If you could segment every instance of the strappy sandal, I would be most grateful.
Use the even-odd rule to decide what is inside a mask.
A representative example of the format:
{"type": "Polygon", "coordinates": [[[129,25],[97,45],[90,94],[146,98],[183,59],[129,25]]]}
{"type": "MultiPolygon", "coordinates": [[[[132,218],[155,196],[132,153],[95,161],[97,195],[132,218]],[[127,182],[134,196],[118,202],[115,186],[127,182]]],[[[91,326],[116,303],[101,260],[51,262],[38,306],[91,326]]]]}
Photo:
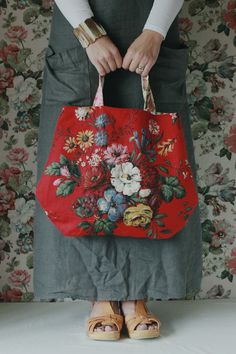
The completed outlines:
{"type": "Polygon", "coordinates": [[[135,314],[126,315],[125,316],[121,308],[122,315],[123,313],[125,323],[129,337],[133,339],[141,339],[159,337],[160,335],[160,331],[161,321],[155,316],[149,312],[145,304],[145,300],[135,300],[135,314]],[[152,324],[153,321],[157,325],[157,329],[149,329],[141,330],[139,329],[135,330],[135,329],[138,325],[143,323],[146,324],[152,324]]]}
{"type": "MultiPolygon", "coordinates": [[[[87,320],[87,335],[91,338],[97,340],[115,340],[120,339],[120,334],[122,329],[123,323],[123,316],[119,313],[115,313],[113,309],[110,301],[100,301],[102,308],[103,315],[92,317],[87,320]],[[116,324],[117,330],[113,331],[94,331],[95,328],[98,323],[100,323],[103,325],[112,325],[116,324]]],[[[94,303],[95,302],[92,302],[92,307],[94,303]]],[[[119,307],[119,311],[120,313],[120,309],[119,307]]]]}

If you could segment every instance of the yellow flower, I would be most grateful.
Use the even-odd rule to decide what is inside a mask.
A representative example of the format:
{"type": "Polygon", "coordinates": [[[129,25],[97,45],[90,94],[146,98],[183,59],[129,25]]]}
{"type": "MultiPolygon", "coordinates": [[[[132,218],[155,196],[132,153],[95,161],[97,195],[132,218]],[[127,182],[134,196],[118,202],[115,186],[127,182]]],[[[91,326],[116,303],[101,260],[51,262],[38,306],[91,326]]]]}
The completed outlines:
{"type": "Polygon", "coordinates": [[[161,144],[159,144],[158,143],[157,148],[160,148],[161,150],[157,152],[161,155],[167,155],[168,152],[172,152],[174,147],[175,138],[173,139],[169,139],[161,144]]]}
{"type": "Polygon", "coordinates": [[[93,138],[94,140],[94,135],[92,131],[86,130],[84,131],[80,131],[77,135],[77,142],[82,149],[86,149],[91,146],[92,146],[93,142],[94,144],[93,138]]]}
{"type": "Polygon", "coordinates": [[[137,206],[133,206],[126,209],[124,213],[124,223],[129,226],[138,226],[145,227],[150,221],[152,217],[153,213],[151,208],[147,205],[145,205],[141,203],[140,202],[137,206]]]}
{"type": "Polygon", "coordinates": [[[74,151],[75,150],[77,146],[76,139],[73,137],[69,137],[66,141],[65,146],[62,148],[64,149],[69,153],[74,151]]]}

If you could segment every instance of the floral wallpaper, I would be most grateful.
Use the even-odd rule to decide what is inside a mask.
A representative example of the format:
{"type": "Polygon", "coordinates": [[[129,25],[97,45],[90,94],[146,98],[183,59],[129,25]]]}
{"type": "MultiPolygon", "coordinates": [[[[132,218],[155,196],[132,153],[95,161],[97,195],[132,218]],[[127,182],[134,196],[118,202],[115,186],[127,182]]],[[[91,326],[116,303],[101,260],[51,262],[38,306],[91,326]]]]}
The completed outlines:
{"type": "MultiPolygon", "coordinates": [[[[196,159],[198,166],[198,189],[201,213],[201,222],[203,233],[203,272],[202,287],[195,299],[236,297],[236,188],[235,184],[236,174],[236,88],[235,84],[236,58],[236,0],[186,0],[180,14],[180,23],[181,37],[190,46],[187,79],[188,100],[191,113],[191,125],[194,142],[196,159]]],[[[1,146],[0,165],[0,302],[24,301],[34,301],[33,282],[33,226],[34,218],[37,147],[42,78],[45,51],[48,39],[52,12],[53,0],[0,0],[1,37],[0,42],[0,142],[1,146]]]]}

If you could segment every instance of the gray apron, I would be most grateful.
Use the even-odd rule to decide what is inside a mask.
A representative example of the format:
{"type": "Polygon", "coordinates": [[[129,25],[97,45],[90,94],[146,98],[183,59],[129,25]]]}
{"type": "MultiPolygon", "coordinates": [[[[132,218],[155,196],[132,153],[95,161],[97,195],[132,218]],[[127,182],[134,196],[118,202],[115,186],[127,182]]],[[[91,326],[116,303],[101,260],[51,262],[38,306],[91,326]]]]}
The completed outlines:
{"type": "MultiPolygon", "coordinates": [[[[92,300],[125,300],[144,299],[148,300],[163,299],[193,298],[200,289],[202,274],[202,237],[199,210],[198,205],[183,229],[170,239],[153,240],[128,237],[98,237],[94,235],[83,237],[67,237],[60,233],[47,217],[36,199],[34,226],[34,291],[35,299],[42,300],[65,298],[92,300]]],[[[59,113],[63,105],[78,105],[83,106],[92,105],[98,82],[98,72],[89,59],[85,51],[73,34],[71,26],[55,4],[48,46],[46,51],[43,81],[37,164],[37,181],[39,180],[46,162],[59,113]]],[[[158,111],[169,112],[179,111],[181,115],[186,139],[189,159],[196,180],[196,167],[190,125],[190,115],[186,95],[185,78],[188,60],[188,47],[179,41],[178,15],[173,22],[163,43],[157,60],[150,72],[150,83],[158,111]]],[[[141,32],[153,4],[153,0],[112,0],[108,5],[106,0],[90,0],[89,2],[96,17],[106,29],[110,37],[117,46],[123,56],[130,45],[141,32]]],[[[116,107],[143,108],[143,99],[139,75],[123,69],[119,69],[106,75],[104,83],[104,104],[116,107]]]]}

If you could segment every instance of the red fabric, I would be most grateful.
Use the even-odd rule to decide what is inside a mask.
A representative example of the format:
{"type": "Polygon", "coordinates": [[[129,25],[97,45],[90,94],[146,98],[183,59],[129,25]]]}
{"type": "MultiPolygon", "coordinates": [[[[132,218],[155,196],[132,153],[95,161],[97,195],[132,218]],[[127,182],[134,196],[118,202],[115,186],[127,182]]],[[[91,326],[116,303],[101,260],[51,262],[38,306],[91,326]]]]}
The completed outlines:
{"type": "Polygon", "coordinates": [[[50,219],[61,232],[65,236],[81,237],[87,235],[132,237],[139,238],[162,239],[170,238],[182,229],[198,203],[198,196],[187,155],[181,119],[178,113],[160,113],[154,114],[140,109],[118,108],[107,106],[90,107],[64,106],[59,116],[52,144],[44,170],[36,188],[36,197],[50,219]]]}

